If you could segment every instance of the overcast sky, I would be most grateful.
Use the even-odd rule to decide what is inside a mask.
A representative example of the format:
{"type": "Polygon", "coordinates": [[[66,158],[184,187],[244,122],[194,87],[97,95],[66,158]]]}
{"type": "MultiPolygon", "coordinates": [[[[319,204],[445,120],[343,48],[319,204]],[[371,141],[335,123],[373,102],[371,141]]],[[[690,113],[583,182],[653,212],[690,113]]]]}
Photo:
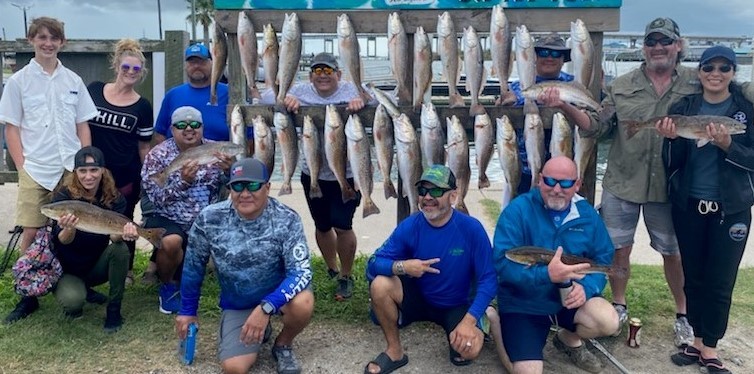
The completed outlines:
{"type": "MultiPolygon", "coordinates": [[[[28,21],[35,17],[46,15],[60,19],[66,23],[66,36],[70,39],[114,39],[129,37],[159,39],[157,0],[102,0],[98,1],[72,0],[0,0],[0,25],[3,39],[14,39],[23,37],[23,12],[12,4],[32,6],[27,10],[28,21]]],[[[754,34],[754,7],[751,0],[729,0],[725,1],[703,0],[623,0],[621,11],[621,32],[643,32],[644,26],[655,17],[664,16],[671,17],[679,23],[682,35],[737,36],[754,34]]],[[[192,30],[185,20],[189,13],[186,0],[162,0],[162,30],[192,30]]],[[[198,37],[201,38],[201,27],[197,27],[198,37]]]]}

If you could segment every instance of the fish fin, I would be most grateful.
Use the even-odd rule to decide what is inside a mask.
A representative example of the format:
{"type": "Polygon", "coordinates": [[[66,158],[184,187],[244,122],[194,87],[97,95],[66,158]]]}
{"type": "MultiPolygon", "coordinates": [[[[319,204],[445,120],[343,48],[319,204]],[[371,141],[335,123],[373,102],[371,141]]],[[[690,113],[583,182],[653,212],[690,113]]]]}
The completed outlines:
{"type": "Polygon", "coordinates": [[[398,194],[397,193],[394,185],[392,181],[393,180],[387,179],[389,180],[385,180],[383,186],[384,186],[384,190],[385,198],[386,200],[390,198],[391,197],[398,198],[398,194]]]}
{"type": "Polygon", "coordinates": [[[165,186],[167,179],[168,175],[164,170],[150,177],[158,186],[163,187],[165,186]]]}
{"type": "Polygon", "coordinates": [[[379,214],[380,210],[371,199],[365,199],[365,203],[363,209],[363,213],[362,217],[365,218],[373,214],[379,214]]]}
{"type": "Polygon", "coordinates": [[[141,237],[143,237],[149,241],[155,248],[161,248],[161,239],[165,233],[166,230],[163,228],[149,228],[149,229],[138,227],[137,231],[141,237]]]}
{"type": "Polygon", "coordinates": [[[710,142],[710,139],[702,138],[703,139],[698,139],[696,143],[697,148],[700,148],[706,145],[710,142]]]}
{"type": "Polygon", "coordinates": [[[627,138],[628,139],[630,139],[638,133],[641,129],[641,124],[639,121],[629,120],[622,120],[624,121],[620,121],[620,125],[624,127],[626,132],[627,138]]]}
{"type": "Polygon", "coordinates": [[[456,203],[455,208],[457,210],[467,215],[469,215],[469,212],[463,200],[462,199],[456,203]]]}

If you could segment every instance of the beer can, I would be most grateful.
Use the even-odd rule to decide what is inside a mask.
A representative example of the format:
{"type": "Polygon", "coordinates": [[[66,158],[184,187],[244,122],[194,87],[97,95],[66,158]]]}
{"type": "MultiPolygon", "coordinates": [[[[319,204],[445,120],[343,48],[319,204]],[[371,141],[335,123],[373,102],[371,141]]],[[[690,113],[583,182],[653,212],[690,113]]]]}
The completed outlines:
{"type": "Polygon", "coordinates": [[[632,348],[639,348],[640,344],[640,337],[641,333],[640,331],[642,324],[641,320],[638,318],[630,318],[629,323],[629,331],[627,341],[627,345],[632,348]]]}

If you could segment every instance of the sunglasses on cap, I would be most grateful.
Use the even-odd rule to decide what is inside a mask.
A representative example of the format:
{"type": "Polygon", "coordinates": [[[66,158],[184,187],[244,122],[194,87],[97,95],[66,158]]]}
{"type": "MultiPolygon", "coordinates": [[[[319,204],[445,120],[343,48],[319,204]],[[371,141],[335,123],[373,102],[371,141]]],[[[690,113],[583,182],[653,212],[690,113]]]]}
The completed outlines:
{"type": "Polygon", "coordinates": [[[127,72],[130,70],[134,72],[135,73],[139,73],[142,69],[142,67],[138,65],[131,65],[124,63],[125,64],[121,64],[120,68],[123,72],[127,72]]]}
{"type": "Polygon", "coordinates": [[[240,193],[245,189],[250,192],[255,192],[261,189],[264,183],[260,182],[252,182],[240,181],[238,182],[234,182],[230,184],[230,188],[235,192],[240,193]]]}
{"type": "Polygon", "coordinates": [[[730,72],[733,68],[731,65],[727,64],[717,65],[709,64],[705,64],[701,66],[701,70],[706,73],[710,73],[714,71],[716,69],[720,71],[722,73],[726,73],[730,72]]]}
{"type": "Polygon", "coordinates": [[[202,123],[197,121],[192,121],[188,122],[184,121],[180,121],[178,122],[173,124],[173,128],[174,127],[180,130],[183,130],[189,127],[193,129],[197,129],[201,127],[202,127],[202,123]]]}
{"type": "Polygon", "coordinates": [[[536,52],[538,57],[543,58],[551,57],[554,58],[560,58],[564,56],[563,52],[559,50],[545,49],[538,49],[536,52]]]}
{"type": "Polygon", "coordinates": [[[658,43],[662,45],[663,46],[668,46],[674,43],[675,39],[667,37],[658,39],[649,38],[645,39],[644,44],[645,46],[649,47],[653,47],[657,45],[658,43]]]}
{"type": "Polygon", "coordinates": [[[334,72],[336,70],[328,66],[323,66],[325,67],[317,67],[312,69],[312,72],[317,75],[321,75],[323,74],[328,75],[332,75],[334,72]]]}
{"type": "Polygon", "coordinates": [[[418,186],[417,189],[418,195],[422,197],[426,196],[428,193],[431,197],[436,198],[443,196],[447,191],[451,191],[448,189],[437,187],[428,188],[423,186],[418,186]]]}
{"type": "Polygon", "coordinates": [[[553,188],[557,185],[560,184],[561,188],[566,189],[570,188],[574,186],[576,182],[576,180],[572,179],[557,179],[550,177],[543,176],[543,180],[544,184],[548,186],[553,188]]]}

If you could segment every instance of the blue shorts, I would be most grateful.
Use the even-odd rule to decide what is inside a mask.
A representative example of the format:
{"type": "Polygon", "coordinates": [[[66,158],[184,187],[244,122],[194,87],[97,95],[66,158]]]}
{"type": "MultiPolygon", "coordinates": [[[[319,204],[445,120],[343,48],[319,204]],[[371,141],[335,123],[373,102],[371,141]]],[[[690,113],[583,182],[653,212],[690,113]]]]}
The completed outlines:
{"type": "Polygon", "coordinates": [[[543,349],[546,344],[551,325],[557,325],[567,330],[575,332],[576,328],[574,321],[575,315],[578,309],[569,309],[563,308],[555,315],[536,315],[516,313],[501,313],[499,314],[504,345],[511,362],[535,360],[539,361],[543,360],[543,349]]]}

